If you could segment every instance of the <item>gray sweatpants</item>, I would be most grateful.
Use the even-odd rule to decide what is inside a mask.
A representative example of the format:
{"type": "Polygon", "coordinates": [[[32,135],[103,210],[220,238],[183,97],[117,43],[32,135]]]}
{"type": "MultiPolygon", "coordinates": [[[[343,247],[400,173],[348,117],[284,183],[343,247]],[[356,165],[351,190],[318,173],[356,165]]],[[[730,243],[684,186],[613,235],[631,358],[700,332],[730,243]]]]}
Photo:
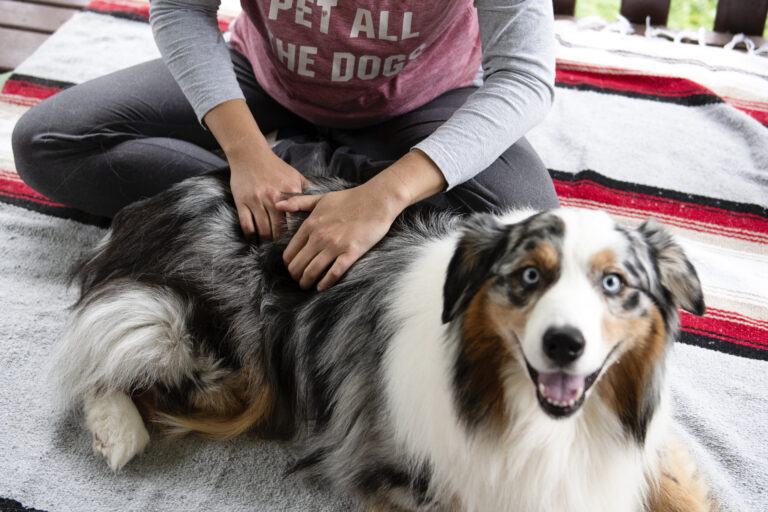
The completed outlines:
{"type": "MultiPolygon", "coordinates": [[[[110,217],[126,204],[157,193],[186,178],[226,166],[226,161],[210,151],[219,147],[213,136],[199,124],[191,107],[161,60],[154,60],[67,89],[45,100],[27,112],[18,122],[12,136],[13,152],[18,173],[29,186],[53,200],[94,214],[110,217]]],[[[435,130],[458,108],[475,89],[471,87],[450,91],[413,111],[376,125],[360,129],[339,129],[313,125],[287,110],[267,95],[254,79],[250,63],[240,54],[232,50],[231,55],[237,77],[251,111],[264,134],[278,129],[279,137],[287,137],[275,147],[275,152],[304,174],[310,176],[323,170],[357,183],[363,182],[382,170],[435,130]]],[[[542,209],[558,206],[555,191],[546,169],[529,143],[522,138],[488,168],[473,179],[425,201],[432,206],[464,213],[527,206],[542,209]]]]}

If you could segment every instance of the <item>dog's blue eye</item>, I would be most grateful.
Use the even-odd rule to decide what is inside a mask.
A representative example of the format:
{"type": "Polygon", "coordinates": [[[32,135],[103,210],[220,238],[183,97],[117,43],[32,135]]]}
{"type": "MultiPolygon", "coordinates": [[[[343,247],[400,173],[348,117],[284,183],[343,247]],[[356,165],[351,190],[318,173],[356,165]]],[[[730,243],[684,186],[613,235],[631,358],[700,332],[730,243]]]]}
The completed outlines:
{"type": "Polygon", "coordinates": [[[522,273],[522,280],[524,284],[529,286],[538,283],[540,279],[540,273],[537,268],[533,267],[526,267],[522,273]]]}
{"type": "Polygon", "coordinates": [[[614,295],[619,293],[623,288],[623,281],[621,277],[617,274],[609,274],[604,276],[602,282],[602,286],[604,290],[607,294],[614,295]]]}

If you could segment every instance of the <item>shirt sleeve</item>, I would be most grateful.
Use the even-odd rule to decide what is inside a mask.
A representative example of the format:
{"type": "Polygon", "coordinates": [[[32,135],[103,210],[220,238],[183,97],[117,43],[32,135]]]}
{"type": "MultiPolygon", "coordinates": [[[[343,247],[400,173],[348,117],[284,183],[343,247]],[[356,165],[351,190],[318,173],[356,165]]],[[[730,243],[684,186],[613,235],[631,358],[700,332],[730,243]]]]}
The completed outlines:
{"type": "Polygon", "coordinates": [[[474,0],[478,15],[482,49],[483,84],[439,129],[414,147],[427,154],[440,169],[446,179],[449,189],[472,178],[491,164],[530,129],[543,120],[551,105],[554,94],[555,61],[554,50],[554,22],[552,0],[474,0]]]}
{"type": "Polygon", "coordinates": [[[164,61],[190,103],[200,121],[214,107],[228,100],[244,98],[235,75],[229,51],[220,31],[217,18],[217,12],[220,4],[220,0],[152,0],[150,8],[150,22],[155,40],[164,61]]]}

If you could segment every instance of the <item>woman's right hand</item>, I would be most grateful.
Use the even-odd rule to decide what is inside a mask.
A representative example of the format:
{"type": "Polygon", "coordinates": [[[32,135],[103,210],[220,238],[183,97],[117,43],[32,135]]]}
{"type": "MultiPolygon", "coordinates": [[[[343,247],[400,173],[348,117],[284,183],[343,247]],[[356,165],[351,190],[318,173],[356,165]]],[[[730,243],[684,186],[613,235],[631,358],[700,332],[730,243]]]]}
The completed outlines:
{"type": "Polygon", "coordinates": [[[282,230],[284,214],[275,208],[275,203],[293,194],[301,193],[303,186],[309,183],[299,172],[274,154],[253,117],[245,101],[241,99],[234,99],[222,103],[211,109],[204,117],[204,121],[224,151],[231,169],[230,184],[236,207],[240,224],[245,235],[250,236],[257,232],[261,240],[273,239],[279,236],[282,230]]]}
{"type": "Polygon", "coordinates": [[[250,236],[257,232],[261,240],[275,239],[282,234],[284,213],[275,208],[276,203],[292,195],[301,193],[304,186],[309,183],[303,175],[281,159],[268,147],[247,144],[242,151],[231,151],[227,156],[231,170],[230,184],[237,211],[240,224],[245,235],[250,236]]]}

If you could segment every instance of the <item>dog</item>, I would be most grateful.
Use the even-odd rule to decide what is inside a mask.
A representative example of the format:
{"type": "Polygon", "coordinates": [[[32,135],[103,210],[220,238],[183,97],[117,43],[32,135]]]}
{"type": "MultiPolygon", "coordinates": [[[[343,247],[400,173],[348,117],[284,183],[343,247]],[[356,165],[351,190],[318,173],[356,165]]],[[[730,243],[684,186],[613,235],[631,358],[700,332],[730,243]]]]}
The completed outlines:
{"type": "MultiPolygon", "coordinates": [[[[186,180],[159,195],[127,207],[115,216],[109,233],[87,257],[77,273],[81,293],[54,357],[54,382],[65,404],[82,405],[95,450],[116,471],[147,447],[150,429],[174,436],[196,433],[214,439],[228,439],[247,431],[289,441],[296,458],[290,469],[325,481],[357,497],[365,510],[544,511],[710,511],[718,506],[684,446],[669,433],[670,401],[665,380],[666,357],[678,331],[678,307],[701,316],[705,308],[698,276],[681,248],[660,225],[651,220],[634,229],[616,224],[606,213],[574,209],[466,216],[406,210],[387,235],[326,292],[302,290],[285,269],[281,254],[302,218],[291,216],[284,237],[265,243],[243,237],[228,183],[227,171],[186,180]]],[[[341,185],[318,178],[310,193],[323,193],[341,185]]]]}

